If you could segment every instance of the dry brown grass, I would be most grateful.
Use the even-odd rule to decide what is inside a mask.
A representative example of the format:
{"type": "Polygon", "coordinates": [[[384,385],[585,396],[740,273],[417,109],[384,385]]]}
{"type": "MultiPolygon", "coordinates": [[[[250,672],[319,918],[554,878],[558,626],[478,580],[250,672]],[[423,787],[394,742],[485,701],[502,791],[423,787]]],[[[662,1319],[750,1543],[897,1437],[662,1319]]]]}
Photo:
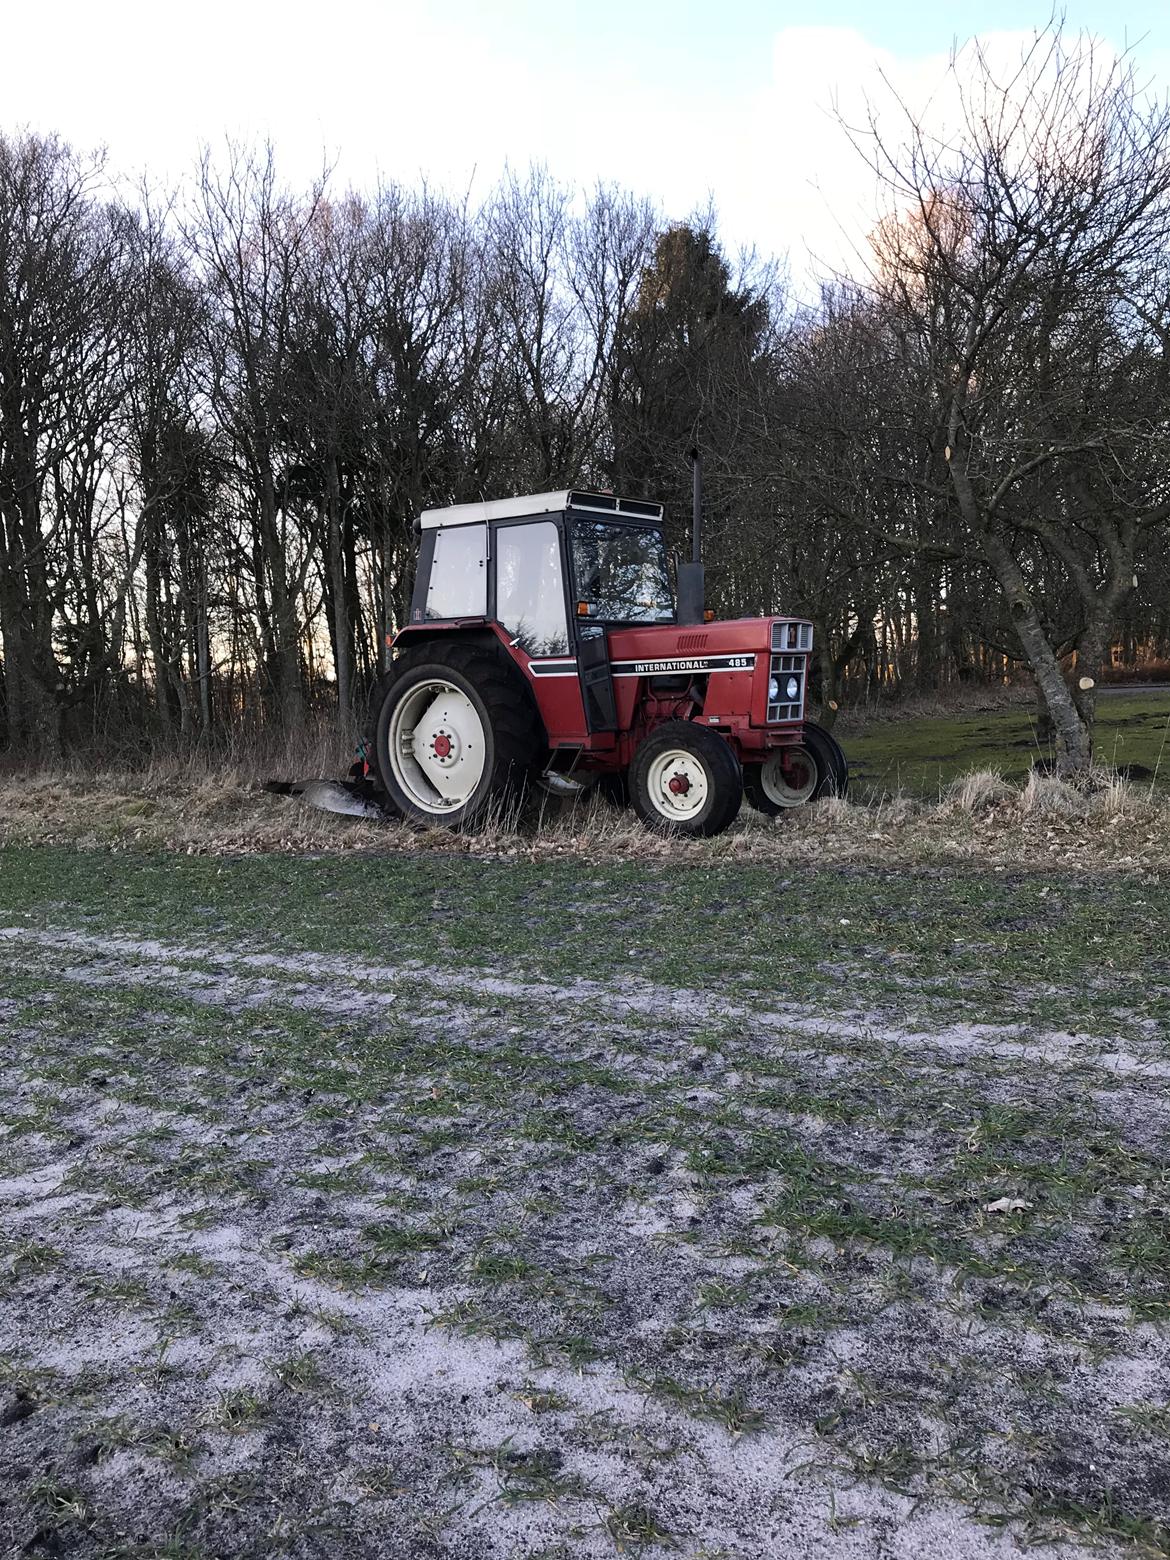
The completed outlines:
{"type": "Polygon", "coordinates": [[[997,771],[981,767],[959,777],[946,788],[942,801],[944,807],[948,806],[959,812],[971,814],[1006,804],[1018,794],[997,771]]]}
{"type": "Polygon", "coordinates": [[[1141,786],[1108,779],[1081,792],[1058,780],[1034,775],[1021,791],[986,770],[964,777],[936,804],[899,796],[871,806],[828,799],[773,821],[745,808],[734,828],[710,841],[677,841],[647,833],[632,814],[593,798],[572,806],[548,800],[530,807],[518,825],[497,822],[466,834],[340,818],[259,791],[254,774],[237,771],[188,775],[160,769],[148,774],[43,775],[0,779],[0,843],[65,843],[91,849],[159,849],[202,854],[456,851],[503,858],[674,861],[692,865],[739,860],[783,864],[936,864],[1138,870],[1161,870],[1170,864],[1170,800],[1141,786]]]}
{"type": "Polygon", "coordinates": [[[1035,770],[1028,778],[1021,794],[1019,804],[1024,815],[1042,818],[1079,818],[1087,815],[1090,808],[1092,793],[1069,784],[1054,776],[1046,776],[1035,770]]]}
{"type": "MultiPolygon", "coordinates": [[[[53,770],[71,784],[88,781],[92,775],[134,777],[134,781],[173,782],[186,786],[208,781],[245,784],[275,776],[296,777],[334,777],[347,768],[358,741],[357,725],[350,720],[340,724],[336,714],[309,713],[294,733],[280,736],[246,725],[217,733],[214,741],[169,749],[138,745],[144,738],[120,748],[115,738],[97,737],[88,742],[72,742],[53,770]]],[[[0,751],[0,778],[28,773],[28,762],[6,751],[0,751]]]]}

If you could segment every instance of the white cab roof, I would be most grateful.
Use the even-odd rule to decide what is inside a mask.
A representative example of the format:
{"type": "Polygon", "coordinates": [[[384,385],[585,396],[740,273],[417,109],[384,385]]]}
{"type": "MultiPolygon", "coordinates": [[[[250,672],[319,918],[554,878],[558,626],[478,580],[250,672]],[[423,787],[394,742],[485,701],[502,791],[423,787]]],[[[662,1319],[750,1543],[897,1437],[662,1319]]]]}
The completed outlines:
{"type": "Polygon", "coordinates": [[[492,520],[529,516],[537,514],[564,511],[568,502],[568,489],[562,491],[454,505],[423,511],[419,519],[423,528],[486,522],[492,520]]]}
{"type": "Polygon", "coordinates": [[[420,526],[426,528],[479,524],[494,520],[528,517],[546,513],[560,513],[569,508],[594,510],[630,520],[652,523],[661,519],[662,506],[641,501],[622,500],[611,495],[596,495],[574,490],[559,491],[454,505],[426,510],[420,514],[420,526]]]}

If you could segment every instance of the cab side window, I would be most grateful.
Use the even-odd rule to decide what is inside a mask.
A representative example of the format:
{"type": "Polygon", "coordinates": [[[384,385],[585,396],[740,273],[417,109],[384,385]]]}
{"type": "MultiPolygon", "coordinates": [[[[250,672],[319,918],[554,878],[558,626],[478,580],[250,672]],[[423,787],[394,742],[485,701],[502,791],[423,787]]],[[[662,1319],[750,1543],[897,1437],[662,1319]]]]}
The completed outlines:
{"type": "Polygon", "coordinates": [[[559,533],[556,525],[547,521],[497,528],[495,535],[497,611],[498,620],[531,656],[567,655],[569,647],[559,533]]]}
{"type": "Polygon", "coordinates": [[[464,617],[485,617],[487,610],[487,528],[483,524],[440,528],[436,533],[426,609],[426,618],[441,620],[464,617]]]}

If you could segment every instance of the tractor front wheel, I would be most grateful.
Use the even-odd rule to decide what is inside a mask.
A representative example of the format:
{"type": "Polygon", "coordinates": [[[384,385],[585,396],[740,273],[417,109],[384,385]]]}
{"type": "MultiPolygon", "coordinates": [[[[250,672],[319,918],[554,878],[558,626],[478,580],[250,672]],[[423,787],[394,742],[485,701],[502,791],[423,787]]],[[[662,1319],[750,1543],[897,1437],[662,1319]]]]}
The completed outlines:
{"type": "Polygon", "coordinates": [[[734,821],[743,799],[743,776],[738,757],[725,740],[712,730],[684,720],[673,720],[659,726],[638,746],[629,770],[629,785],[634,808],[643,822],[652,829],[685,835],[708,836],[720,833],[734,821]]]}
{"type": "Polygon", "coordinates": [[[746,767],[744,773],[744,788],[749,801],[755,809],[768,816],[776,816],[789,809],[826,796],[845,796],[848,788],[848,764],[842,749],[829,732],[811,722],[805,722],[802,742],[772,752],[764,762],[746,767]]]}
{"type": "Polygon", "coordinates": [[[406,653],[396,664],[379,712],[376,731],[376,751],[382,786],[396,807],[413,821],[455,827],[482,820],[496,807],[514,807],[522,797],[542,749],[542,735],[533,701],[513,669],[489,649],[477,646],[437,645],[406,653]]]}

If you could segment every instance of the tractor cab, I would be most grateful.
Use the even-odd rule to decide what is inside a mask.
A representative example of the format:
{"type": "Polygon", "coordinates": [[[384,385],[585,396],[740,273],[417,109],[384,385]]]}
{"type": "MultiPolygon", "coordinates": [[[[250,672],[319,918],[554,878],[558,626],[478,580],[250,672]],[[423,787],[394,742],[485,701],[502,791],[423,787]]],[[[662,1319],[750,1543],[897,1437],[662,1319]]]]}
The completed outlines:
{"type": "Polygon", "coordinates": [[[846,764],[835,741],[804,718],[813,626],[804,620],[779,617],[680,622],[671,586],[660,504],[571,490],[427,510],[419,518],[420,551],[409,622],[393,641],[394,662],[383,684],[374,746],[383,787],[392,805],[413,817],[455,824],[478,814],[491,797],[513,792],[534,776],[559,789],[580,789],[603,777],[626,789],[646,823],[685,833],[715,833],[735,818],[744,794],[770,814],[845,785],[846,764]]]}
{"type": "Polygon", "coordinates": [[[597,737],[617,730],[618,714],[606,631],[617,626],[672,626],[676,619],[659,504],[573,490],[423,512],[420,519],[421,541],[419,566],[411,612],[411,626],[479,621],[493,623],[528,676],[541,681],[539,698],[553,749],[575,746],[575,736],[597,737]]]}
{"type": "Polygon", "coordinates": [[[421,548],[411,612],[411,626],[476,619],[496,621],[511,631],[516,644],[533,658],[569,654],[576,618],[599,624],[662,624],[675,622],[675,609],[668,571],[661,505],[568,491],[426,511],[420,518],[421,548]]]}

